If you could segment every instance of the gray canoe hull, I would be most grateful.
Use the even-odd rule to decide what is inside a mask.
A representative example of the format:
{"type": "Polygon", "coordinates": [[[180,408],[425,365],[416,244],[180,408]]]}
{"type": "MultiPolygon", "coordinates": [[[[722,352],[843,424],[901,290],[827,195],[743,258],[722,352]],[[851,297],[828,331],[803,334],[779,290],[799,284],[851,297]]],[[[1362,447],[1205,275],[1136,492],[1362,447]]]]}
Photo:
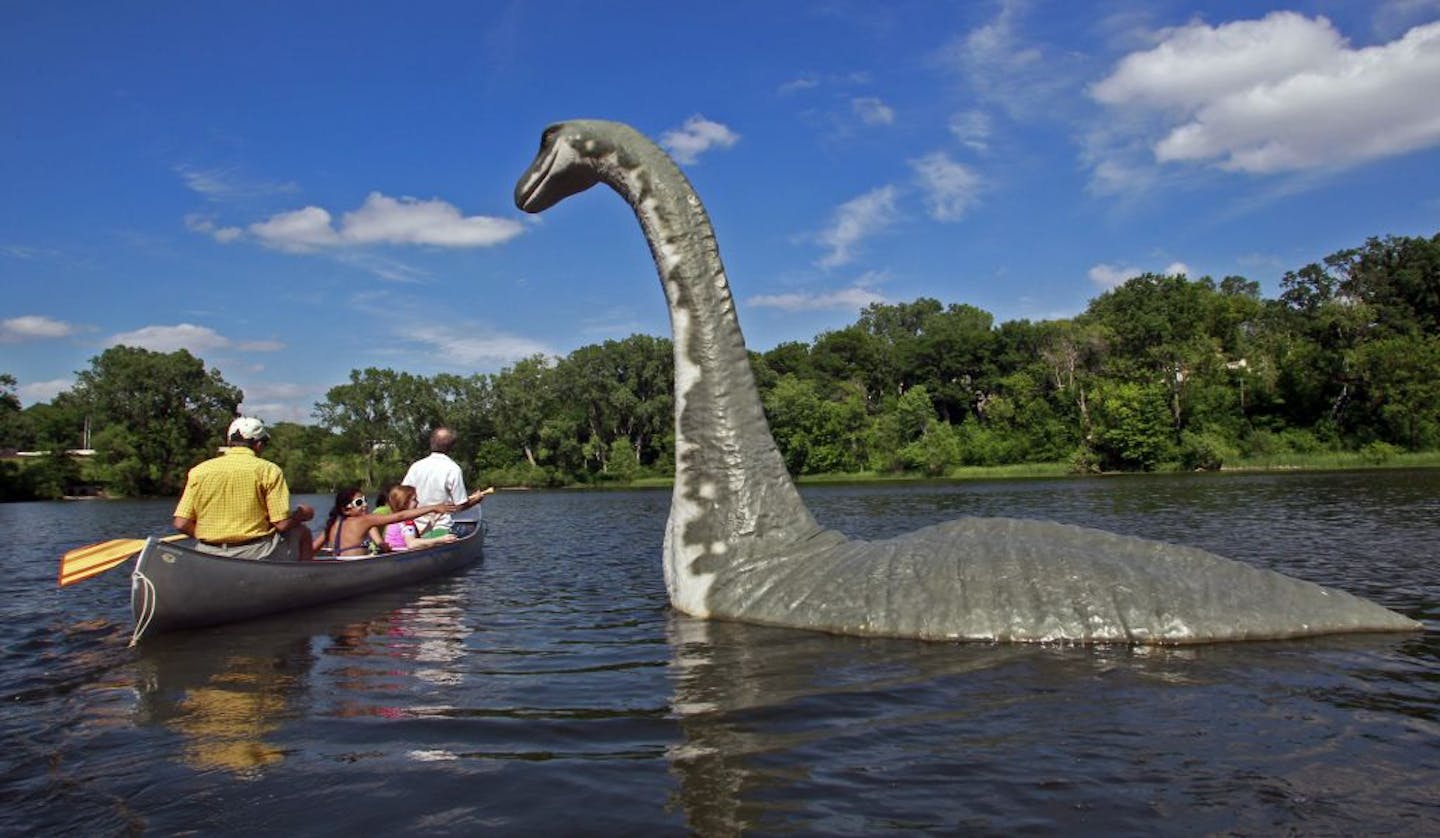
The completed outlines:
{"type": "Polygon", "coordinates": [[[451,544],[414,551],[403,551],[350,561],[319,560],[308,562],[262,561],[221,557],[193,550],[184,542],[167,543],[149,538],[132,573],[132,606],[136,627],[135,639],[147,634],[226,623],[311,606],[401,586],[468,567],[483,558],[484,528],[451,544]]]}

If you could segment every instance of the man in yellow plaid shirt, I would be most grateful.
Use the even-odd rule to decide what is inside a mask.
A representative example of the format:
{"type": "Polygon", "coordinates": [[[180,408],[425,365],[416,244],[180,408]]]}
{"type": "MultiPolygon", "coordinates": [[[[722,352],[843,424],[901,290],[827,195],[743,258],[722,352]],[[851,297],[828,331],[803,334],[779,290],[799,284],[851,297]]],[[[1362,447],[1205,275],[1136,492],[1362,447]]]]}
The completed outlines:
{"type": "Polygon", "coordinates": [[[314,509],[302,503],[291,511],[288,486],[280,467],[258,456],[270,437],[262,421],[252,417],[237,417],[227,429],[227,447],[219,456],[198,464],[188,472],[186,486],[174,512],[173,527],[195,538],[198,551],[238,558],[310,561],[314,554],[311,534],[305,523],[314,517],[314,509]]]}

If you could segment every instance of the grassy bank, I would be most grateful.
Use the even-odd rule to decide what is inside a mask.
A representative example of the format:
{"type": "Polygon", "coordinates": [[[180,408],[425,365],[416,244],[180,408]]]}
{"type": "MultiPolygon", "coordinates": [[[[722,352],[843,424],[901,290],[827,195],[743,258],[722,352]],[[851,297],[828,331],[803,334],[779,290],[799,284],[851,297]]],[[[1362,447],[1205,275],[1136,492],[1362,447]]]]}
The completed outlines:
{"type": "MultiPolygon", "coordinates": [[[[1382,460],[1362,452],[1323,452],[1306,454],[1291,453],[1239,460],[1224,465],[1222,471],[1227,473],[1355,470],[1383,468],[1440,468],[1440,452],[1401,453],[1386,457],[1382,460]]],[[[933,476],[911,473],[888,473],[866,472],[805,475],[798,478],[797,483],[804,485],[871,483],[899,483],[941,480],[982,480],[1065,477],[1074,475],[1070,463],[1061,461],[988,467],[965,467],[949,469],[944,475],[933,476]]],[[[658,488],[671,486],[673,481],[668,477],[650,477],[636,480],[620,488],[658,488]]]]}
{"type": "Polygon", "coordinates": [[[1257,458],[1242,459],[1225,465],[1222,471],[1254,471],[1293,470],[1312,471],[1385,468],[1423,468],[1440,467],[1440,452],[1399,453],[1381,458],[1366,452],[1326,452],[1307,454],[1280,454],[1257,458]]]}

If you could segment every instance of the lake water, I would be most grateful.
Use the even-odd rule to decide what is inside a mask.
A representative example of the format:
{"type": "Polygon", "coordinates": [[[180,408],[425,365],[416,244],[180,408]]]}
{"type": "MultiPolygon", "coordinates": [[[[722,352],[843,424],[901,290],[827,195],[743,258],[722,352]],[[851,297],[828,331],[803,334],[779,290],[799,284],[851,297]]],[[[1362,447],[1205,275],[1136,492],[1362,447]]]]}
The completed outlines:
{"type": "Polygon", "coordinates": [[[485,561],[460,575],[289,616],[153,638],[129,650],[128,565],[61,591],[54,584],[59,553],[104,538],[164,532],[170,501],[1,504],[4,649],[0,667],[0,834],[663,834],[960,832],[974,834],[1440,834],[1440,470],[1370,473],[1166,476],[805,489],[818,520],[852,535],[877,539],[964,514],[1043,518],[1193,545],[1369,597],[1425,622],[1423,633],[1176,648],[963,645],[855,638],[689,619],[668,610],[658,556],[669,491],[501,493],[484,504],[490,532],[485,561]]]}

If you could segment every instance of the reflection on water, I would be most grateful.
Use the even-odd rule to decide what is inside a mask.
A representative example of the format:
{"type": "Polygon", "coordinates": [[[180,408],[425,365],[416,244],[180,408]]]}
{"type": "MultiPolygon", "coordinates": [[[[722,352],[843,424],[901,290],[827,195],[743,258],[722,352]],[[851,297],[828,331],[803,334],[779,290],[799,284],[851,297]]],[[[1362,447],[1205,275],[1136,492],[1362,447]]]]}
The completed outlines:
{"type": "Polygon", "coordinates": [[[128,583],[121,572],[57,591],[54,561],[66,547],[168,522],[170,503],[0,506],[0,525],[18,535],[0,578],[0,611],[10,640],[0,651],[7,714],[0,714],[0,832],[33,834],[204,833],[528,834],[951,833],[1440,833],[1440,792],[1440,470],[1409,473],[1052,481],[804,489],[818,520],[856,537],[881,538],[968,513],[1048,519],[1185,543],[1375,598],[1427,623],[1419,635],[1343,637],[1174,649],[953,644],[858,638],[686,618],[667,609],[659,556],[669,492],[505,493],[485,505],[491,529],[484,562],[461,575],[303,612],[156,638],[128,651],[128,583]]]}
{"type": "Polygon", "coordinates": [[[1436,800],[1438,727],[1432,721],[1393,716],[1398,704],[1435,709],[1423,684],[1396,692],[1375,681],[1394,669],[1409,640],[1374,636],[1214,647],[1057,647],[971,644],[962,646],[841,637],[672,616],[666,625],[674,653],[675,709],[684,737],[666,752],[679,786],[675,800],[695,834],[732,835],[752,831],[903,829],[1005,832],[1031,828],[1050,833],[1078,826],[1106,833],[1153,832],[1162,820],[1183,812],[1185,832],[1270,831],[1272,824],[1317,818],[1358,828],[1404,827],[1418,810],[1396,815],[1393,800],[1436,800]]]}
{"type": "Polygon", "coordinates": [[[301,692],[311,660],[308,638],[298,637],[268,648],[228,648],[223,639],[192,634],[167,637],[142,647],[135,665],[137,701],[135,720],[140,725],[162,725],[176,733],[181,742],[179,754],[188,767],[198,771],[226,771],[239,778],[255,779],[261,770],[284,759],[284,749],[266,739],[296,714],[294,697],[301,692]]]}

